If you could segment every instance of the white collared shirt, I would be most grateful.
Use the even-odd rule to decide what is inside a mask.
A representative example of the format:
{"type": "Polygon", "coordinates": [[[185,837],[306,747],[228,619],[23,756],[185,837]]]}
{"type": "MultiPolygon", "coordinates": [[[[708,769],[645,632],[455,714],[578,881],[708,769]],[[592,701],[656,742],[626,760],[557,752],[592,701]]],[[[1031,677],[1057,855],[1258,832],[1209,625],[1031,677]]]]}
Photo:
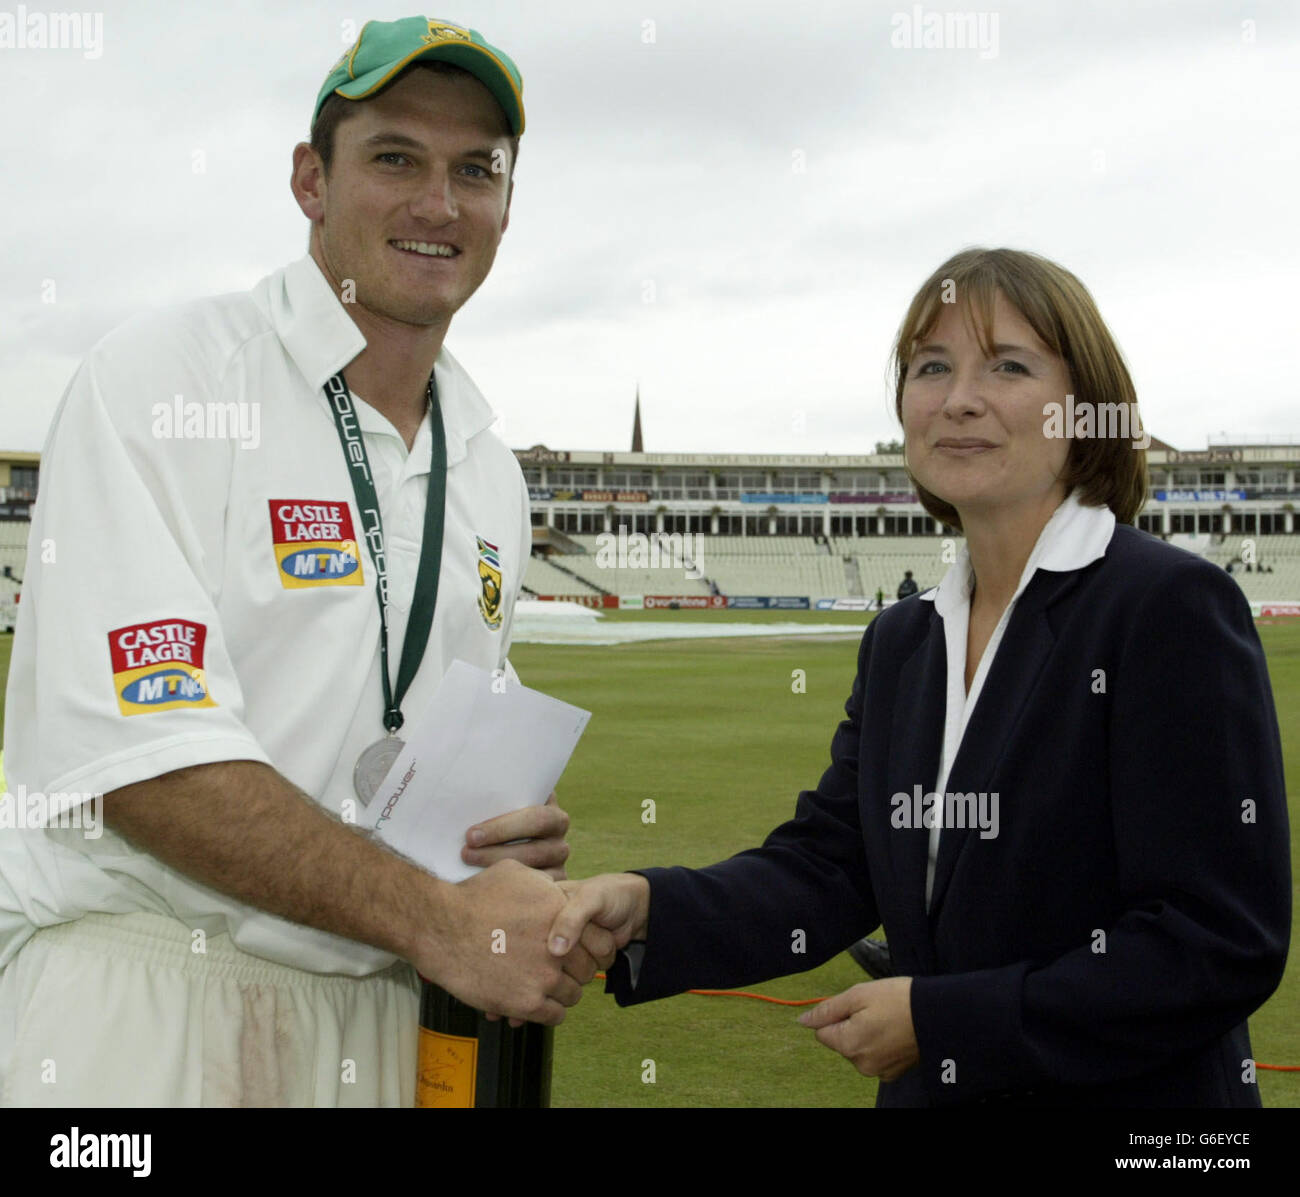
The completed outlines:
{"type": "MultiPolygon", "coordinates": [[[[267,762],[324,807],[347,817],[357,755],[383,735],[375,567],[365,544],[349,471],[322,385],[365,347],[365,339],[309,256],[263,280],[251,293],[218,297],[129,322],[95,346],[69,386],[46,442],[7,691],[5,766],[9,790],[58,794],[56,809],[187,766],[237,759],[267,762]]],[[[282,920],[202,886],[105,829],[94,839],[82,828],[0,827],[0,967],[37,928],[92,912],[164,912],[210,934],[227,930],[241,949],[302,969],[364,976],[394,961],[380,950],[282,920]]],[[[453,659],[506,670],[511,616],[532,544],[526,485],[513,453],[489,430],[495,416],[463,369],[444,348],[434,368],[449,457],[445,527],[436,613],[422,663],[401,708],[415,720],[453,659]]],[[[379,499],[390,582],[390,673],[395,683],[419,558],[430,465],[431,430],[427,414],[410,451],[387,418],[357,397],[357,415],[379,499]]]]}
{"type": "MultiPolygon", "coordinates": [[[[1104,556],[1114,531],[1115,516],[1108,508],[1083,506],[1072,491],[1045,524],[1025,565],[1016,590],[988,641],[967,694],[965,680],[971,594],[974,578],[966,545],[937,587],[919,596],[924,601],[932,601],[943,620],[947,663],[947,685],[944,729],[937,779],[932,793],[940,795],[939,811],[946,808],[942,798],[968,722],[998,650],[1017,601],[1038,569],[1061,572],[1075,571],[1104,556]]],[[[938,816],[930,828],[926,882],[926,903],[930,905],[943,820],[938,816]]]]}

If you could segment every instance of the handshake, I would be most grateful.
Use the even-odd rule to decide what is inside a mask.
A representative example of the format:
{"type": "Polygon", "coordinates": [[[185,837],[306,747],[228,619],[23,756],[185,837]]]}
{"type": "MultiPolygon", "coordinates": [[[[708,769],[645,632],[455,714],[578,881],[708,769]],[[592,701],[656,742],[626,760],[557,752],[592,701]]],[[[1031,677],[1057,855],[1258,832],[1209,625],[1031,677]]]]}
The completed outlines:
{"type": "MultiPolygon", "coordinates": [[[[650,883],[638,873],[611,873],[576,882],[565,879],[567,817],[552,798],[545,806],[526,808],[470,829],[462,857],[466,863],[485,866],[482,872],[456,885],[435,881],[439,896],[434,916],[407,955],[418,971],[490,1018],[509,1018],[514,1026],[529,1021],[556,1026],[580,997],[582,986],[613,963],[617,951],[648,935],[650,883]]],[[[859,1072],[892,1082],[920,1060],[911,1014],[911,977],[894,977],[854,986],[806,1011],[798,1022],[815,1032],[818,1041],[847,1058],[859,1072]]]]}
{"type": "Polygon", "coordinates": [[[418,957],[413,961],[421,973],[491,1018],[508,1017],[515,1025],[526,1020],[555,1026],[581,997],[581,987],[613,962],[616,952],[635,939],[644,938],[649,914],[650,883],[637,874],[606,874],[583,881],[558,881],[509,857],[498,861],[472,878],[448,888],[442,914],[428,944],[433,958],[423,965],[418,957]]]}

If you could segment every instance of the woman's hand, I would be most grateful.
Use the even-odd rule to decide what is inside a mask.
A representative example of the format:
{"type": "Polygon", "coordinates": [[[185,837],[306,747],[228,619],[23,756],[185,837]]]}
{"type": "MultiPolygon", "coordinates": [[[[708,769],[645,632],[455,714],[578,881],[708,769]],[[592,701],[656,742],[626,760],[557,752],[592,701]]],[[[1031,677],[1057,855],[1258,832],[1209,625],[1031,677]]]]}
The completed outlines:
{"type": "Polygon", "coordinates": [[[650,883],[640,874],[601,874],[583,881],[563,882],[560,887],[569,900],[554,919],[548,938],[552,955],[562,956],[573,950],[575,944],[582,946],[603,969],[612,965],[616,950],[626,947],[633,939],[644,939],[647,933],[650,899],[650,883]]]}
{"type": "Polygon", "coordinates": [[[876,1076],[887,1082],[895,1080],[920,1060],[910,1009],[911,977],[894,977],[857,985],[817,1005],[800,1016],[799,1023],[815,1030],[818,1041],[843,1055],[864,1075],[876,1076]]]}

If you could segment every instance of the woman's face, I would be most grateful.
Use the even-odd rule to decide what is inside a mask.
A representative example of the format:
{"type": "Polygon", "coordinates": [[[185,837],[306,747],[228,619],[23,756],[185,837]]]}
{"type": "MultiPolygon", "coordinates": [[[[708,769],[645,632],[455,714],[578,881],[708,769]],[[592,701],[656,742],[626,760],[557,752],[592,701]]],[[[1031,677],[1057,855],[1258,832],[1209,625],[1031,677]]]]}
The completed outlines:
{"type": "Polygon", "coordinates": [[[904,383],[902,410],[907,462],[919,485],[956,508],[965,526],[971,516],[1011,514],[1017,510],[1051,512],[1064,497],[1065,487],[1059,480],[1068,454],[1069,440],[1043,434],[1052,403],[1063,405],[1073,386],[1065,364],[1044,345],[1018,311],[998,292],[994,312],[994,355],[986,358],[959,304],[945,305],[937,323],[912,356],[904,383]]]}

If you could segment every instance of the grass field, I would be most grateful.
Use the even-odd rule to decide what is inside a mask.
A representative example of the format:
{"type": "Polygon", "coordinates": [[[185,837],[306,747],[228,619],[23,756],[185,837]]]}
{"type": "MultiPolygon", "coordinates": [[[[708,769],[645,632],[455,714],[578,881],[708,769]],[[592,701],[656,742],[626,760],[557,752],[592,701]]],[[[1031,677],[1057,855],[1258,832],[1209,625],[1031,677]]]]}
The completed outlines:
{"type": "MultiPolygon", "coordinates": [[[[593,648],[517,645],[511,657],[526,683],[593,711],[593,719],[562,783],[560,801],[573,814],[571,876],[656,864],[704,865],[760,842],[767,831],[791,815],[797,791],[815,784],[828,760],[829,741],[851,686],[856,662],[853,642],[788,638],[653,643],[593,648]],[[643,799],[656,799],[656,823],[641,823],[643,799]],[[806,694],[791,693],[793,669],[806,671],[806,694]]],[[[663,1105],[834,1106],[874,1104],[876,1086],[794,1023],[797,1010],[744,999],[685,995],[625,1010],[593,986],[557,1034],[553,1101],[558,1105],[663,1105]],[[655,1060],[655,1084],[641,1083],[642,1060],[655,1060]]],[[[1289,787],[1293,860],[1300,832],[1300,621],[1260,628],[1277,700],[1289,787]]],[[[1282,987],[1251,1020],[1254,1053],[1263,1062],[1300,1065],[1300,965],[1294,949],[1282,987]]],[[[866,978],[845,954],[816,970],[756,987],[762,993],[789,999],[831,995],[866,978]]],[[[1300,1106],[1300,1073],[1260,1072],[1261,1097],[1268,1106],[1300,1106]]],[[[691,619],[745,619],[757,613],[682,612],[691,619]]],[[[664,613],[619,613],[622,618],[664,619],[664,613]]],[[[770,612],[773,622],[787,621],[792,612],[770,612]]]]}
{"type": "MultiPolygon", "coordinates": [[[[791,813],[797,791],[815,784],[826,764],[829,743],[856,668],[853,626],[842,626],[836,639],[771,637],[591,647],[516,645],[511,657],[526,683],[593,711],[593,718],[559,790],[562,804],[573,815],[571,876],[656,864],[704,865],[753,845],[791,813]],[[805,671],[806,693],[792,693],[792,670],[805,671]],[[655,800],[655,823],[642,822],[642,802],[655,800]]],[[[877,1088],[795,1023],[797,1010],[736,997],[679,997],[621,1011],[595,984],[557,1032],[553,1100],[556,1106],[870,1106],[877,1088]],[[647,1060],[654,1060],[655,1083],[642,1082],[647,1060]]],[[[1259,626],[1273,681],[1290,791],[1293,860],[1300,828],[1300,621],[1259,626]]],[[[1300,1065],[1300,969],[1294,947],[1282,987],[1250,1021],[1257,1060],[1300,1065]]],[[[813,971],[756,987],[763,993],[787,999],[833,995],[865,978],[846,954],[813,971]]],[[[616,618],[799,622],[824,616],[794,612],[618,612],[616,618]]],[[[1259,1072],[1265,1105],[1300,1106],[1300,1073],[1259,1072]]],[[[0,635],[0,678],[7,670],[11,637],[0,635]]],[[[866,617],[836,612],[834,623],[861,627],[866,617]]]]}

